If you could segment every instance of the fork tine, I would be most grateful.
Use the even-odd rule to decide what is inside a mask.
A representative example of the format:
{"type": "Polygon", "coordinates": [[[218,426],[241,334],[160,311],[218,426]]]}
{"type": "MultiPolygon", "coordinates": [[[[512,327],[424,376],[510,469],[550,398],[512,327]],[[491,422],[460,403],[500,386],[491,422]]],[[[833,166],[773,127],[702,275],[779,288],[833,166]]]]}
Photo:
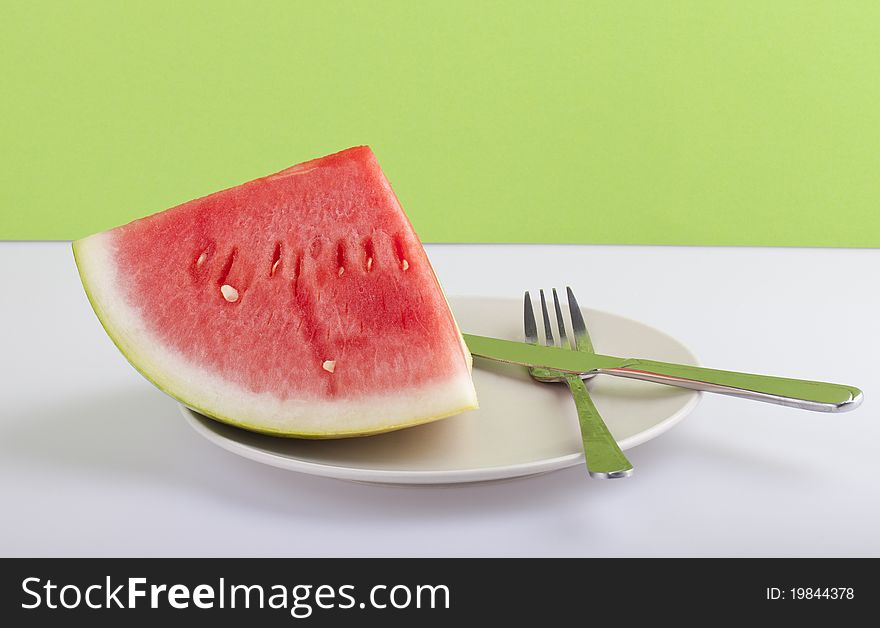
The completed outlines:
{"type": "Polygon", "coordinates": [[[567,287],[567,296],[575,340],[575,344],[578,350],[583,351],[594,352],[592,342],[584,321],[581,310],[571,288],[567,287]]]}
{"type": "Polygon", "coordinates": [[[525,341],[531,344],[538,344],[538,336],[536,322],[533,308],[529,292],[526,290],[524,297],[524,319],[525,341]]]}
{"type": "Polygon", "coordinates": [[[555,346],[555,341],[552,332],[551,323],[543,289],[539,289],[540,297],[546,342],[547,346],[555,346]]]}
{"type": "Polygon", "coordinates": [[[557,324],[560,340],[560,347],[566,348],[569,344],[565,328],[565,323],[563,318],[559,300],[556,289],[554,287],[552,291],[557,324]]]}

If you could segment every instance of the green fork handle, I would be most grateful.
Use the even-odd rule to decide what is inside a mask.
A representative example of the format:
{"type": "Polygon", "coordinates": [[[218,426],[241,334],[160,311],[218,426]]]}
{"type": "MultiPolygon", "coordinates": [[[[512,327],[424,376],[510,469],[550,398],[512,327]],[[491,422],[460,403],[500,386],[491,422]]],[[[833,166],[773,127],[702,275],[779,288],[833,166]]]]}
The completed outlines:
{"type": "Polygon", "coordinates": [[[621,450],[601,417],[590,396],[583,380],[578,375],[565,375],[565,380],[573,396],[577,409],[587,469],[591,477],[605,479],[612,479],[628,477],[633,473],[633,467],[621,450]]]}

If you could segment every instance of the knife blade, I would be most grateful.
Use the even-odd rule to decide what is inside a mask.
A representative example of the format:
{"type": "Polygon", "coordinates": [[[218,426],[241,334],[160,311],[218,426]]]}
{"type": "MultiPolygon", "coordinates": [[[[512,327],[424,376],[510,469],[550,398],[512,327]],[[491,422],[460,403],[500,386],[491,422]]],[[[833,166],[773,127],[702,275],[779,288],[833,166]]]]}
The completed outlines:
{"type": "Polygon", "coordinates": [[[473,356],[534,368],[547,368],[574,374],[599,373],[733,396],[815,411],[838,412],[851,410],[859,406],[864,396],[858,388],[848,385],[728,371],[635,358],[622,358],[593,353],[556,348],[463,333],[464,340],[473,356]]]}
{"type": "Polygon", "coordinates": [[[525,343],[470,334],[462,334],[471,354],[475,356],[533,368],[548,368],[573,374],[587,374],[595,372],[601,368],[611,368],[624,365],[626,360],[598,354],[525,343]]]}

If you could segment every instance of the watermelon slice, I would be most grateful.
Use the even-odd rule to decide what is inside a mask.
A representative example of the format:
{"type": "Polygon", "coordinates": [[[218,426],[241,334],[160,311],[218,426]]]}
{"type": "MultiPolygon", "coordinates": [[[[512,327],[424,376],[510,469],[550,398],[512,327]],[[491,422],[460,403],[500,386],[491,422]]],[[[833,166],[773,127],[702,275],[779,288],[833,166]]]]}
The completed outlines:
{"type": "Polygon", "coordinates": [[[74,254],[88,298],[108,334],[135,368],[165,392],[202,414],[251,430],[285,436],[324,438],[366,435],[424,423],[476,407],[470,357],[425,252],[369,147],[355,147],[201,198],[73,243],[74,254]]]}

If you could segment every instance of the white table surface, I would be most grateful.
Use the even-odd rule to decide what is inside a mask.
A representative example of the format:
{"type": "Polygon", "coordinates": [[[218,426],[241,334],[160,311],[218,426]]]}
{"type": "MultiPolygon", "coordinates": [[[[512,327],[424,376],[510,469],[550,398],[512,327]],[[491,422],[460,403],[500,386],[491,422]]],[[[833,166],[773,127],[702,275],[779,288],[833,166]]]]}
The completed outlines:
{"type": "Polygon", "coordinates": [[[0,555],[238,556],[880,556],[880,381],[880,250],[761,249],[504,245],[434,245],[427,249],[448,294],[519,296],[524,288],[571,284],[585,305],[638,319],[680,338],[709,366],[851,383],[864,389],[867,401],[853,413],[828,416],[707,394],[693,414],[661,437],[629,451],[637,475],[626,481],[592,482],[579,467],[529,479],[451,488],[401,488],[370,486],[307,476],[264,466],[227,453],[197,436],[178,413],[175,402],[155,389],[130,367],[102,330],[82,292],[68,243],[2,243],[0,252],[0,555]]]}

